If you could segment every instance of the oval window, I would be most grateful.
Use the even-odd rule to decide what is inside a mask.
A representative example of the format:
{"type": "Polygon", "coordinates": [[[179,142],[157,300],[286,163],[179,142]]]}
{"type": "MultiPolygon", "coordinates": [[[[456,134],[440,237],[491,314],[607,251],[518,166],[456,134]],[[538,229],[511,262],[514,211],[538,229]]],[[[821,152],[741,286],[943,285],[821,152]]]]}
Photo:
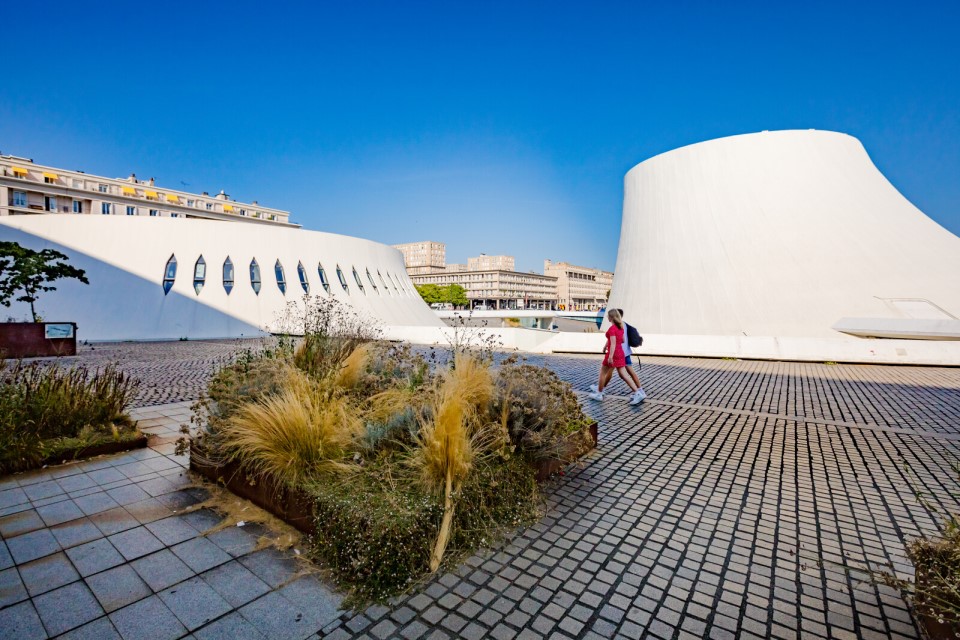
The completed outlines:
{"type": "Polygon", "coordinates": [[[203,256],[201,255],[195,264],[193,284],[196,293],[198,296],[204,285],[206,274],[206,265],[203,256]]]}
{"type": "Polygon", "coordinates": [[[278,287],[285,296],[286,290],[286,284],[284,268],[278,258],[275,264],[275,274],[278,287]]]}
{"type": "Polygon", "coordinates": [[[356,283],[361,292],[365,293],[364,286],[360,277],[360,276],[355,267],[353,267],[352,272],[356,283]]]}
{"type": "Polygon", "coordinates": [[[177,261],[173,253],[168,260],[165,267],[164,276],[162,284],[165,295],[169,293],[175,281],[177,268],[177,261]]]}
{"type": "Polygon", "coordinates": [[[383,287],[384,291],[388,294],[389,294],[389,287],[381,272],[378,269],[377,274],[379,279],[383,287]]]}
{"type": "Polygon", "coordinates": [[[256,295],[258,295],[261,289],[261,274],[259,266],[255,258],[251,261],[249,270],[251,285],[256,295]]]}
{"type": "Polygon", "coordinates": [[[336,268],[337,275],[342,287],[345,292],[349,293],[348,283],[342,270],[338,264],[336,268]]]}
{"type": "Polygon", "coordinates": [[[309,295],[309,284],[306,272],[302,264],[302,262],[298,262],[297,270],[300,283],[305,293],[309,295]]]}
{"type": "Polygon", "coordinates": [[[366,274],[369,282],[374,291],[378,293],[379,295],[379,290],[374,279],[373,278],[369,269],[366,269],[366,274]]]}
{"type": "Polygon", "coordinates": [[[234,285],[234,267],[229,255],[224,262],[222,272],[224,289],[228,295],[230,294],[234,285]]]}
{"type": "Polygon", "coordinates": [[[325,291],[328,293],[330,292],[330,286],[324,269],[322,264],[318,263],[318,273],[321,284],[325,291]]]}

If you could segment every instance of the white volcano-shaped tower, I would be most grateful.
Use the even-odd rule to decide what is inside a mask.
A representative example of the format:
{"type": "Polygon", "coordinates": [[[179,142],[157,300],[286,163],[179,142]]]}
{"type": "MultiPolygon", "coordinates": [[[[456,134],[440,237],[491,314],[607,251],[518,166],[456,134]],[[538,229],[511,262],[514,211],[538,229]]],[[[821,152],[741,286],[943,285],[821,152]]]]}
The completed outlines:
{"type": "Polygon", "coordinates": [[[628,321],[650,334],[841,338],[845,335],[935,339],[960,339],[960,239],[931,220],[901,195],[877,169],[858,140],[845,134],[812,130],[766,132],[725,138],[688,146],[651,158],[626,174],[622,226],[611,305],[625,310],[628,321]]]}

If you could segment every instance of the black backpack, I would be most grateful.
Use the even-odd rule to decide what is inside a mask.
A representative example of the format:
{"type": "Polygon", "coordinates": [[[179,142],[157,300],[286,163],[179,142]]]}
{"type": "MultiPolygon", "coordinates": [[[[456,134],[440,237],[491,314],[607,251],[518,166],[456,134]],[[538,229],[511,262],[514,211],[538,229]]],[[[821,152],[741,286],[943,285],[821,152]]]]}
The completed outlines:
{"type": "Polygon", "coordinates": [[[636,348],[642,346],[643,339],[636,328],[629,324],[626,324],[627,336],[628,345],[632,348],[636,348]]]}

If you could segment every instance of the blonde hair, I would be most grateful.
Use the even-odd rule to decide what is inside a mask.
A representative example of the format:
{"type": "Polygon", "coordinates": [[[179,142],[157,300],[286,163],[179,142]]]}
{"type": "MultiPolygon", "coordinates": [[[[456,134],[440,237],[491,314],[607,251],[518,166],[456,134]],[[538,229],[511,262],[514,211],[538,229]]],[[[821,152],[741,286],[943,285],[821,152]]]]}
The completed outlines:
{"type": "Polygon", "coordinates": [[[610,309],[607,313],[607,318],[621,330],[624,328],[622,318],[620,312],[616,309],[610,309]]]}

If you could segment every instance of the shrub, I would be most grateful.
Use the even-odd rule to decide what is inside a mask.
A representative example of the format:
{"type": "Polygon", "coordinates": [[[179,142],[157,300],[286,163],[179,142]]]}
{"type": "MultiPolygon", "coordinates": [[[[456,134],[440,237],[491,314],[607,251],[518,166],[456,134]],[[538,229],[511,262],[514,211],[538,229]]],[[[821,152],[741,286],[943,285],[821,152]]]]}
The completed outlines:
{"type": "Polygon", "coordinates": [[[941,623],[949,624],[955,627],[956,631],[960,632],[960,521],[956,516],[947,519],[943,535],[940,539],[921,538],[913,541],[908,547],[908,554],[915,566],[916,581],[913,591],[913,600],[918,611],[941,623]]]}
{"type": "Polygon", "coordinates": [[[62,448],[62,442],[69,439],[78,446],[99,441],[121,438],[122,432],[134,432],[134,424],[125,411],[133,399],[139,384],[112,366],[92,371],[82,367],[64,368],[36,363],[26,364],[20,360],[11,366],[0,364],[0,471],[6,473],[36,466],[52,452],[62,448]]]}
{"type": "Polygon", "coordinates": [[[584,428],[592,422],[585,416],[569,383],[564,382],[550,369],[524,364],[508,364],[501,367],[497,377],[497,411],[513,442],[523,454],[534,460],[556,459],[566,461],[573,460],[590,446],[590,437],[584,428]]]}

